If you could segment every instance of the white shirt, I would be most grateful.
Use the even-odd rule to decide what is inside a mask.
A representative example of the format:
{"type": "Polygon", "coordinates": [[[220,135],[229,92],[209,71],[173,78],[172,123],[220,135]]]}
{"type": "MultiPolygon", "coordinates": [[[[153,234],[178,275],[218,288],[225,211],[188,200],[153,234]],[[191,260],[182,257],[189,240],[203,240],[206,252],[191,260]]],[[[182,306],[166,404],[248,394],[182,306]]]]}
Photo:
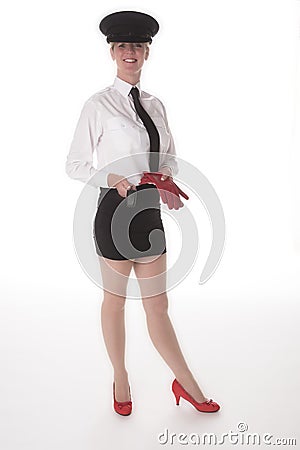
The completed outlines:
{"type": "MultiPolygon", "coordinates": [[[[116,77],[113,85],[106,88],[94,94],[85,102],[78,121],[65,166],[66,172],[71,178],[85,182],[97,187],[108,187],[107,178],[108,173],[115,173],[127,178],[130,183],[137,185],[142,177],[144,171],[150,171],[149,162],[150,141],[147,131],[135,110],[132,98],[129,94],[132,85],[116,77]],[[93,165],[93,159],[94,151],[96,151],[97,161],[97,170],[93,165]],[[125,159],[119,159],[127,155],[125,159]]],[[[170,167],[172,176],[178,174],[178,165],[176,159],[176,153],[173,138],[170,131],[164,106],[158,98],[140,90],[140,82],[135,85],[139,88],[141,103],[152,119],[158,129],[160,137],[160,150],[159,171],[164,166],[170,167]]]]}

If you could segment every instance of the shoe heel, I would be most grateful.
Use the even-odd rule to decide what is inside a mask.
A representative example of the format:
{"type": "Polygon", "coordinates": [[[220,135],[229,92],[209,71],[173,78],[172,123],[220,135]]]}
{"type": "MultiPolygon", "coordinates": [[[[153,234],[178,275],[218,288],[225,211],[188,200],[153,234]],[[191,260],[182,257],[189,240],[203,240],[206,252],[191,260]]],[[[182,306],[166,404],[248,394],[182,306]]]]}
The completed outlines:
{"type": "Polygon", "coordinates": [[[172,384],[172,391],[175,397],[176,403],[176,405],[179,405],[180,397],[181,397],[179,393],[176,385],[175,384],[176,380],[174,380],[172,384]]]}
{"type": "Polygon", "coordinates": [[[215,412],[219,410],[220,409],[220,405],[219,405],[211,399],[208,400],[208,399],[203,402],[197,402],[182,386],[177,380],[175,378],[172,384],[172,391],[175,397],[176,401],[176,405],[179,405],[180,396],[181,397],[186,400],[194,406],[198,411],[205,412],[215,412]]]}
{"type": "Polygon", "coordinates": [[[179,405],[180,398],[180,394],[177,394],[173,389],[173,393],[175,397],[176,403],[176,405],[179,405]]]}

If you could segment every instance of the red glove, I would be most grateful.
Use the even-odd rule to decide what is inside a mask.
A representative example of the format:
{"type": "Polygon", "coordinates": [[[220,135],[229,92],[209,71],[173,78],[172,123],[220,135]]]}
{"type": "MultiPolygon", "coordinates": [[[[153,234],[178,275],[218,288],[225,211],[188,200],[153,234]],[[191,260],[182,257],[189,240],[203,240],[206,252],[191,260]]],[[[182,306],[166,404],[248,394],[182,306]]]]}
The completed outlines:
{"type": "Polygon", "coordinates": [[[169,209],[178,209],[184,205],[180,199],[179,195],[181,195],[188,200],[189,198],[186,193],[185,193],[173,182],[172,177],[170,177],[163,181],[161,179],[163,173],[157,172],[147,172],[143,171],[143,176],[139,183],[140,184],[151,183],[155,184],[159,191],[160,196],[163,202],[163,203],[167,204],[169,209]]]}

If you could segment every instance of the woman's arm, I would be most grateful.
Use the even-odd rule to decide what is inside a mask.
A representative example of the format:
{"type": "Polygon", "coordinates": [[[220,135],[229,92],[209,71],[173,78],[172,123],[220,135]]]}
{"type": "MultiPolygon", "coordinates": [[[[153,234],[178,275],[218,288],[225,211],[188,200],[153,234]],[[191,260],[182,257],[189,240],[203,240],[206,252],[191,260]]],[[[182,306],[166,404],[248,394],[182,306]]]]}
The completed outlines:
{"type": "Polygon", "coordinates": [[[177,174],[179,170],[178,165],[176,158],[176,151],[173,137],[169,127],[166,111],[164,106],[161,101],[160,103],[162,107],[164,120],[167,132],[168,133],[170,138],[169,141],[168,149],[167,149],[166,153],[161,154],[161,163],[159,169],[162,173],[167,174],[165,175],[173,176],[177,174]]]}
{"type": "Polygon", "coordinates": [[[81,112],[75,131],[65,166],[65,170],[68,176],[73,179],[88,183],[96,187],[102,186],[105,187],[109,187],[107,181],[108,171],[104,169],[98,171],[93,165],[93,153],[100,138],[102,133],[102,127],[101,120],[99,113],[93,100],[89,99],[85,103],[81,112]]]}

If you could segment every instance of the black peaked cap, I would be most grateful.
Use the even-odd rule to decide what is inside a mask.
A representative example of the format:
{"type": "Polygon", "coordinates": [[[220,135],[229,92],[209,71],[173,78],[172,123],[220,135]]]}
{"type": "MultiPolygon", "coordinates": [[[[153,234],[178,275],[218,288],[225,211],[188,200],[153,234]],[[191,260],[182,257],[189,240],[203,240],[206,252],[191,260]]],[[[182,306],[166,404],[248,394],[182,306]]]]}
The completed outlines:
{"type": "Polygon", "coordinates": [[[99,25],[100,30],[107,38],[107,42],[147,42],[152,43],[152,37],[159,31],[159,23],[151,16],[144,13],[133,11],[121,11],[110,14],[102,19],[99,25]]]}

